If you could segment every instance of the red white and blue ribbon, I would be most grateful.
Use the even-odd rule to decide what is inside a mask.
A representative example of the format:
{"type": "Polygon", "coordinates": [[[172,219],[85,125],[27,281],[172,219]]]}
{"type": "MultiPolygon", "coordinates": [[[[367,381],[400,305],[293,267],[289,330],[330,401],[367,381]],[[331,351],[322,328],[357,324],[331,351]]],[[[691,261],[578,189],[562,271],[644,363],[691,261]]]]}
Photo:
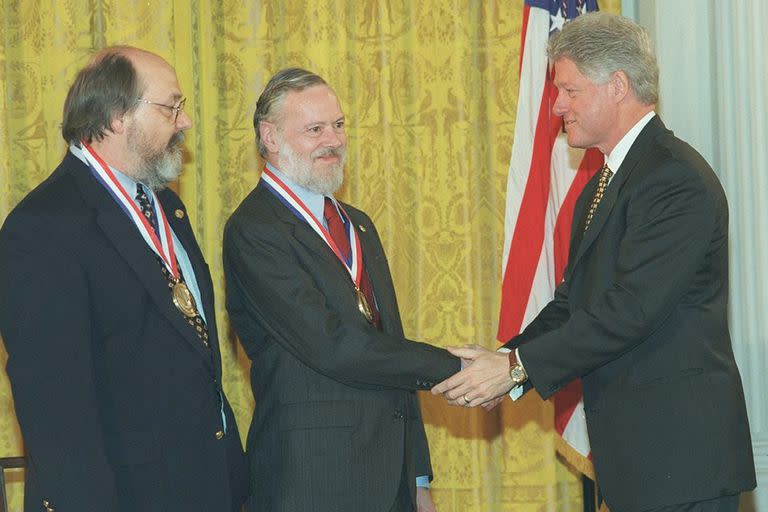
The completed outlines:
{"type": "Polygon", "coordinates": [[[356,288],[360,287],[363,266],[362,261],[362,254],[360,242],[356,232],[347,214],[341,206],[336,202],[341,212],[351,249],[349,259],[345,258],[327,229],[323,225],[311,212],[304,202],[278,177],[265,166],[261,179],[267,189],[272,193],[295,215],[306,222],[325,242],[347,269],[356,288]]]}
{"type": "Polygon", "coordinates": [[[124,188],[109,167],[88,143],[82,142],[84,156],[92,173],[114,198],[122,209],[134,224],[145,241],[156,254],[160,257],[175,280],[179,280],[179,272],[169,224],[161,207],[158,199],[154,191],[149,191],[152,195],[152,202],[158,224],[159,238],[147,219],[142,213],[132,196],[124,188]]]}

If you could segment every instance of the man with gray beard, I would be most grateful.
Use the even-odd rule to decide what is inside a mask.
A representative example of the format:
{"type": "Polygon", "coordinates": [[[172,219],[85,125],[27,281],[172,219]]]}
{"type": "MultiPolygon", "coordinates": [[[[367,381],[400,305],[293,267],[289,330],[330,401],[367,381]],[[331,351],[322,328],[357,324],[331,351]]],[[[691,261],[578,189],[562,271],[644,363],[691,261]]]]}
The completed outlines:
{"type": "Polygon", "coordinates": [[[369,216],[332,196],[342,184],[346,151],[345,118],[335,94],[322,78],[302,69],[284,69],[270,80],[258,101],[254,121],[259,152],[267,160],[259,183],[232,215],[224,234],[224,263],[227,286],[227,308],[244,347],[252,361],[251,378],[256,405],[246,447],[252,476],[249,511],[314,511],[425,512],[435,510],[428,488],[432,473],[427,442],[415,390],[423,390],[460,369],[460,361],[442,349],[405,339],[391,278],[380,239],[369,216]]]}
{"type": "Polygon", "coordinates": [[[181,171],[183,131],[191,127],[174,69],[161,57],[135,48],[117,47],[100,51],[76,77],[65,102],[61,134],[70,146],[59,167],[14,209],[0,231],[0,328],[9,357],[7,367],[27,455],[25,511],[239,511],[247,493],[247,468],[235,419],[221,387],[221,361],[215,321],[211,278],[180,198],[166,187],[181,171]]]}

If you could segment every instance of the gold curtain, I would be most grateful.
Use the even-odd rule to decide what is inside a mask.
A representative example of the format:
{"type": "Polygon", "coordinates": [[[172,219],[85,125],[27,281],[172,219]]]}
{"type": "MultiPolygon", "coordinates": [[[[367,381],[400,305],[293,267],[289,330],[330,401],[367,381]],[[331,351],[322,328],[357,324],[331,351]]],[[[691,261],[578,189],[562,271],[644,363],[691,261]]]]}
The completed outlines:
{"type": "MultiPolygon", "coordinates": [[[[50,173],[67,149],[59,133],[63,101],[70,82],[95,49],[114,44],[132,44],[161,54],[176,68],[194,125],[187,138],[188,156],[179,188],[212,271],[217,295],[217,318],[222,336],[226,390],[245,435],[254,405],[247,379],[248,362],[229,328],[224,306],[220,241],[225,220],[258,179],[259,167],[251,120],[258,94],[270,76],[284,66],[302,66],[321,74],[336,89],[348,118],[349,154],[343,199],[366,210],[377,224],[390,260],[407,336],[444,346],[475,342],[493,348],[498,316],[505,187],[516,110],[522,0],[331,0],[305,1],[178,0],[155,2],[132,0],[0,0],[0,223],[23,196],[50,173]]],[[[421,396],[436,476],[432,491],[440,512],[581,510],[581,483],[554,456],[552,407],[531,392],[519,403],[506,402],[494,413],[451,408],[426,393],[421,396]]],[[[6,374],[0,371],[0,457],[23,453],[6,374]]],[[[12,473],[11,510],[21,510],[20,475],[12,473]]],[[[620,0],[601,1],[603,9],[619,12],[620,0]]],[[[0,347],[0,364],[8,358],[0,347]]]]}

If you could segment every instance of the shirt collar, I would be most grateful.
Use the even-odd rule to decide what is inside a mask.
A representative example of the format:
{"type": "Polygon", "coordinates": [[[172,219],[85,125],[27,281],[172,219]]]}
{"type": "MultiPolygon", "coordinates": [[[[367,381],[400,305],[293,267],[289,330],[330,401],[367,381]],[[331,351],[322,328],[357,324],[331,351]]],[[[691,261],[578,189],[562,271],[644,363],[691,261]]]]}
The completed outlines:
{"type": "Polygon", "coordinates": [[[631,147],[642,130],[652,118],[656,115],[655,111],[651,111],[641,118],[622,138],[605,158],[605,162],[614,174],[618,171],[626,156],[631,147]]]}
{"type": "MultiPolygon", "coordinates": [[[[278,177],[306,206],[311,213],[325,226],[326,222],[324,216],[325,196],[317,193],[299,185],[293,181],[284,173],[268,162],[265,166],[278,177]]],[[[333,196],[327,196],[332,199],[335,205],[336,202],[333,196]]]]}

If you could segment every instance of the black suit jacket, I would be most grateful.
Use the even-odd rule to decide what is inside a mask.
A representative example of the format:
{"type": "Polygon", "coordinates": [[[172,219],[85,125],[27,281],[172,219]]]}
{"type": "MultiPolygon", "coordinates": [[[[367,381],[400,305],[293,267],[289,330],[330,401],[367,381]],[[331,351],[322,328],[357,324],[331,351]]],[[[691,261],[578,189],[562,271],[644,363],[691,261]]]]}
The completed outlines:
{"type": "Polygon", "coordinates": [[[0,232],[0,328],[9,356],[7,369],[29,460],[25,493],[25,511],[39,511],[45,499],[56,511],[109,511],[237,510],[245,498],[247,470],[235,420],[228,403],[223,399],[229,433],[219,440],[215,434],[223,428],[220,412],[221,366],[210,275],[187,218],[184,206],[171,190],[158,194],[170,224],[190,257],[201,292],[210,335],[210,352],[174,306],[156,257],[122,209],[79,159],[68,152],[60,166],[13,210],[0,232]]]}
{"type": "Polygon", "coordinates": [[[741,381],[732,352],[727,323],[728,269],[728,212],[726,198],[714,172],[697,152],[669,132],[658,117],[653,118],[640,133],[607,189],[588,230],[583,234],[584,216],[595,190],[599,172],[585,189],[575,207],[572,248],[563,283],[557,288],[555,298],[520,335],[509,342],[508,347],[520,346],[520,355],[534,387],[546,399],[576,377],[582,378],[586,418],[598,482],[609,507],[630,512],[733,494],[756,486],[750,436],[741,381]]]}
{"type": "Polygon", "coordinates": [[[353,285],[347,271],[326,244],[304,221],[298,219],[260,183],[233,213],[224,232],[224,264],[227,287],[227,307],[241,341],[252,362],[251,379],[256,405],[247,445],[252,474],[251,511],[388,511],[395,499],[403,470],[413,493],[416,475],[432,475],[427,444],[415,390],[426,390],[460,369],[458,360],[444,350],[404,338],[393,285],[380,239],[371,220],[362,212],[344,204],[360,237],[363,257],[381,314],[382,332],[369,325],[358,311],[353,285]]]}

